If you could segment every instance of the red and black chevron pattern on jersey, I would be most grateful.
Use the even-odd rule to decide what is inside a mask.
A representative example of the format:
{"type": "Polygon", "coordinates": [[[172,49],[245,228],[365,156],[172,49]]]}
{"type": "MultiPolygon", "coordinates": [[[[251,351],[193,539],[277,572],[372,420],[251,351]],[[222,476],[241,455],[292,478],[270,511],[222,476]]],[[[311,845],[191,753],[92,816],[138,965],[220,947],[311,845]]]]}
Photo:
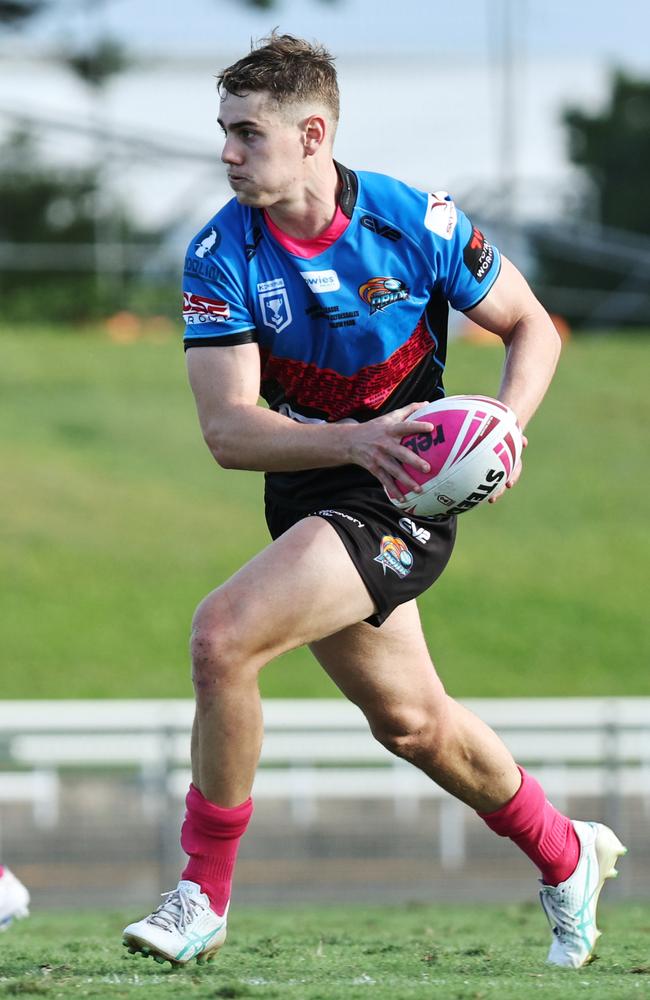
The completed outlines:
{"type": "Polygon", "coordinates": [[[291,359],[273,356],[266,350],[261,350],[262,374],[262,384],[270,380],[283,388],[285,400],[326,413],[332,422],[350,416],[363,409],[378,410],[402,381],[435,346],[423,317],[417,326],[407,341],[385,361],[362,368],[352,376],[346,376],[330,369],[322,369],[312,364],[291,359]]]}

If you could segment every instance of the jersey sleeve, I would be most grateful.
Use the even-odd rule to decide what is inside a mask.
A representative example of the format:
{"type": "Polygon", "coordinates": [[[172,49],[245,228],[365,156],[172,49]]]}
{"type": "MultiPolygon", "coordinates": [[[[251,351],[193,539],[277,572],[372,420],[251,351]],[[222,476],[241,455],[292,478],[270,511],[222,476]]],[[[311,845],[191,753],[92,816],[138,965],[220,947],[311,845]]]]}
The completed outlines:
{"type": "Polygon", "coordinates": [[[500,271],[501,257],[498,250],[455,204],[446,191],[429,194],[425,219],[425,228],[433,242],[432,250],[436,268],[436,282],[453,308],[459,311],[465,311],[479,304],[492,287],[500,271]]]}
{"type": "Polygon", "coordinates": [[[221,238],[218,228],[211,224],[189,244],[185,259],[183,278],[183,317],[185,325],[184,342],[185,349],[197,346],[231,346],[249,343],[257,340],[255,324],[247,305],[244,287],[237,265],[236,254],[229,254],[227,249],[220,246],[221,238]]]}

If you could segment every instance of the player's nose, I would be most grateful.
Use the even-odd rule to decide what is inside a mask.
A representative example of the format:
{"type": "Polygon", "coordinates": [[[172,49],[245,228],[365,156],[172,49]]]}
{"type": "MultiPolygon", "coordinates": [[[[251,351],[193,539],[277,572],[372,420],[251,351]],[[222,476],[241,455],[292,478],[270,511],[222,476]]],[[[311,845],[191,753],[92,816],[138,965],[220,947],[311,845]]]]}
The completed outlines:
{"type": "Polygon", "coordinates": [[[226,164],[241,164],[243,161],[243,157],[236,141],[229,137],[225,140],[221,155],[222,162],[226,164]]]}

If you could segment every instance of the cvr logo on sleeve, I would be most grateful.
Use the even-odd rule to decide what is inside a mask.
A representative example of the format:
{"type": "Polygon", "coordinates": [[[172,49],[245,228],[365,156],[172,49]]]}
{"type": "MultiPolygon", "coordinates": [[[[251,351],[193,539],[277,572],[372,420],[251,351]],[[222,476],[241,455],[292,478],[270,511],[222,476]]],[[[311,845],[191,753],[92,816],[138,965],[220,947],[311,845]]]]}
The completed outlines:
{"type": "Polygon", "coordinates": [[[464,263],[478,283],[482,282],[490,270],[495,260],[494,249],[478,228],[474,226],[470,239],[466,245],[463,252],[464,263]]]}

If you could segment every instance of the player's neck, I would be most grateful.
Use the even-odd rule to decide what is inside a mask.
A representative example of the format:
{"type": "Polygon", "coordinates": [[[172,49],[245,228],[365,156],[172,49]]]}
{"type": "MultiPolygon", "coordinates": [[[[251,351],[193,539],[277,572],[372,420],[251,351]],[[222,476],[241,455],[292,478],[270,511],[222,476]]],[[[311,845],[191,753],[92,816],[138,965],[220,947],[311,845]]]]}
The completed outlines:
{"type": "Polygon", "coordinates": [[[298,185],[288,198],[282,200],[266,209],[266,213],[277,227],[289,236],[305,240],[313,239],[325,231],[333,221],[337,208],[341,182],[333,160],[330,160],[322,170],[313,169],[302,185],[298,185]]]}

